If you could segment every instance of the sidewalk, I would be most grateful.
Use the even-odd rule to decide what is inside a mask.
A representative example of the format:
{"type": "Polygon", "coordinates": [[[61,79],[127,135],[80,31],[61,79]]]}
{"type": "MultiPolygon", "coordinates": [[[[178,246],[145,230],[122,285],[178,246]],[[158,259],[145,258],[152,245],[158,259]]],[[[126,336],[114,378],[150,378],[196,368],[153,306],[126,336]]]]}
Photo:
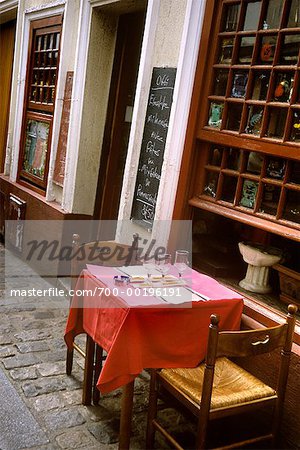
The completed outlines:
{"type": "MultiPolygon", "coordinates": [[[[75,356],[72,376],[68,377],[65,373],[65,364],[66,348],[63,337],[68,310],[68,299],[60,299],[63,307],[59,309],[48,306],[51,299],[43,298],[38,308],[32,303],[32,299],[16,298],[9,297],[9,287],[30,288],[30,268],[23,280],[9,280],[4,293],[4,247],[0,243],[0,305],[1,309],[0,336],[0,450],[14,450],[23,448],[40,449],[104,449],[118,449],[118,439],[121,390],[115,391],[101,398],[99,406],[84,407],[81,402],[83,372],[82,368],[83,360],[75,356]]],[[[133,431],[131,449],[144,449],[146,424],[148,376],[146,372],[135,381],[134,414],[132,425],[133,431]]],[[[51,286],[40,279],[41,286],[51,286]]],[[[13,265],[18,265],[18,261],[13,259],[13,265]]]]}

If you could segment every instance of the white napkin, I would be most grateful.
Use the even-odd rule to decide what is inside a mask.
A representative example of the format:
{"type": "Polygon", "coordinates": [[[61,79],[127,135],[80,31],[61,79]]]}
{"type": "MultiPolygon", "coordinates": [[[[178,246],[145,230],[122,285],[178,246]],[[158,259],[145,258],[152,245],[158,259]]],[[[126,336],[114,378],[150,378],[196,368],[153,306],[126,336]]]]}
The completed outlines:
{"type": "Polygon", "coordinates": [[[203,301],[203,300],[200,296],[195,293],[190,291],[187,289],[183,287],[177,287],[169,290],[166,288],[158,289],[157,292],[158,294],[160,290],[163,295],[159,296],[165,301],[171,304],[176,304],[189,303],[193,301],[203,301]]]}
{"type": "Polygon", "coordinates": [[[118,267],[117,270],[118,270],[129,276],[134,278],[135,277],[139,278],[139,277],[143,278],[147,277],[147,273],[146,269],[142,266],[121,266],[123,267],[118,267]]]}

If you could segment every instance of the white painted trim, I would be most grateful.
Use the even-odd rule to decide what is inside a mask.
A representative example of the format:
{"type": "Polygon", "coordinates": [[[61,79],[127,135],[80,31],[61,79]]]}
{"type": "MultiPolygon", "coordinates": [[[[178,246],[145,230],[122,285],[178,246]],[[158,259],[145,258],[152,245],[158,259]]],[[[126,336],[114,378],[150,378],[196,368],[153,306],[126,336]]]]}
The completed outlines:
{"type": "Polygon", "coordinates": [[[72,132],[68,134],[66,161],[66,168],[64,184],[64,188],[62,202],[62,208],[67,212],[72,212],[75,188],[79,149],[83,105],[85,81],[86,77],[88,50],[89,46],[92,8],[89,2],[85,0],[81,0],[79,19],[79,28],[77,38],[73,85],[72,98],[72,102],[70,112],[70,117],[69,128],[72,132]]]}
{"type": "MultiPolygon", "coordinates": [[[[46,11],[50,10],[50,11],[54,8],[56,8],[60,6],[64,6],[66,2],[65,0],[57,0],[53,2],[52,2],[42,5],[40,5],[25,9],[25,14],[29,14],[38,13],[41,11],[46,11]]],[[[51,11],[49,15],[49,16],[53,15],[51,11]]],[[[46,15],[47,16],[48,16],[47,12],[46,15]]]]}
{"type": "MultiPolygon", "coordinates": [[[[14,124],[12,145],[11,152],[10,180],[15,182],[17,178],[18,166],[20,139],[22,125],[23,113],[23,107],[25,86],[27,59],[28,55],[29,33],[30,24],[29,17],[26,21],[24,12],[22,12],[18,22],[22,23],[21,28],[20,57],[19,55],[19,65],[17,72],[17,85],[16,102],[14,124]]],[[[18,59],[18,55],[15,55],[16,60],[18,59]]]]}
{"type": "Polygon", "coordinates": [[[173,101],[166,144],[160,185],[158,194],[154,225],[152,234],[152,238],[157,239],[163,243],[167,242],[169,230],[165,223],[166,219],[171,224],[182,158],[191,100],[199,48],[206,0],[188,0],[180,51],[177,70],[173,101]]]}
{"type": "Polygon", "coordinates": [[[136,89],[131,128],[128,146],[127,157],[125,166],[118,218],[118,225],[116,235],[116,240],[121,239],[122,233],[122,225],[126,223],[126,219],[130,219],[131,208],[134,192],[140,151],[142,140],[143,129],[141,129],[140,123],[144,120],[146,113],[148,96],[151,80],[153,63],[152,62],[155,40],[154,38],[159,17],[160,4],[161,0],[149,0],[148,3],[140,61],[139,66],[139,70],[136,89]]]}
{"type": "Polygon", "coordinates": [[[108,5],[111,5],[115,3],[120,3],[121,0],[89,0],[89,2],[93,8],[96,7],[108,5]]]}
{"type": "MultiPolygon", "coordinates": [[[[28,52],[29,41],[30,23],[31,21],[48,17],[63,13],[65,7],[61,6],[56,6],[51,9],[50,10],[48,5],[44,5],[44,7],[26,14],[22,13],[23,18],[19,17],[22,22],[22,31],[21,36],[19,64],[17,81],[18,87],[17,93],[14,126],[13,138],[11,156],[10,180],[14,182],[16,181],[18,172],[18,165],[20,146],[20,140],[23,115],[23,110],[25,87],[28,52]]],[[[57,130],[53,130],[54,133],[57,130]]]]}
{"type": "Polygon", "coordinates": [[[53,121],[51,146],[49,162],[49,168],[46,193],[46,201],[55,201],[55,196],[53,193],[53,177],[58,143],[59,137],[64,96],[65,83],[67,68],[69,65],[69,57],[68,38],[69,8],[72,10],[73,3],[67,2],[64,11],[64,18],[61,37],[59,67],[57,83],[55,104],[53,121]]]}
{"type": "Polygon", "coordinates": [[[1,15],[7,12],[17,8],[18,6],[18,0],[2,0],[0,3],[0,15],[1,15]]]}

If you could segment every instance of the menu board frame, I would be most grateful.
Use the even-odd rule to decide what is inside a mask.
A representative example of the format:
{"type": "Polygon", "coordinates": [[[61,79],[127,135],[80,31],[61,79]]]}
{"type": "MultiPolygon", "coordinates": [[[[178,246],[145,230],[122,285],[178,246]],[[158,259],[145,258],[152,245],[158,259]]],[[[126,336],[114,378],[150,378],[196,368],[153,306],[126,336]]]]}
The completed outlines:
{"type": "Polygon", "coordinates": [[[147,228],[151,228],[154,220],[157,198],[161,176],[161,173],[168,130],[176,75],[176,68],[166,67],[154,67],[153,69],[146,114],[136,181],[131,216],[132,220],[147,228]]]}

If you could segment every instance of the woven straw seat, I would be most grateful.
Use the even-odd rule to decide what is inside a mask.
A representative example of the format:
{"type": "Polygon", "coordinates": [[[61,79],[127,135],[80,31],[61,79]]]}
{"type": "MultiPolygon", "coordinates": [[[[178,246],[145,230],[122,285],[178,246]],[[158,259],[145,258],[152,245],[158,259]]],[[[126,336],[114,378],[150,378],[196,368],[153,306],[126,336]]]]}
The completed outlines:
{"type": "MultiPolygon", "coordinates": [[[[216,360],[212,395],[211,402],[211,409],[215,409],[222,408],[263,398],[273,396],[276,392],[270,387],[225,357],[221,357],[216,360]]],[[[160,376],[165,379],[183,394],[195,403],[200,404],[201,399],[205,364],[199,366],[191,369],[165,369],[160,372],[160,376]]]]}

